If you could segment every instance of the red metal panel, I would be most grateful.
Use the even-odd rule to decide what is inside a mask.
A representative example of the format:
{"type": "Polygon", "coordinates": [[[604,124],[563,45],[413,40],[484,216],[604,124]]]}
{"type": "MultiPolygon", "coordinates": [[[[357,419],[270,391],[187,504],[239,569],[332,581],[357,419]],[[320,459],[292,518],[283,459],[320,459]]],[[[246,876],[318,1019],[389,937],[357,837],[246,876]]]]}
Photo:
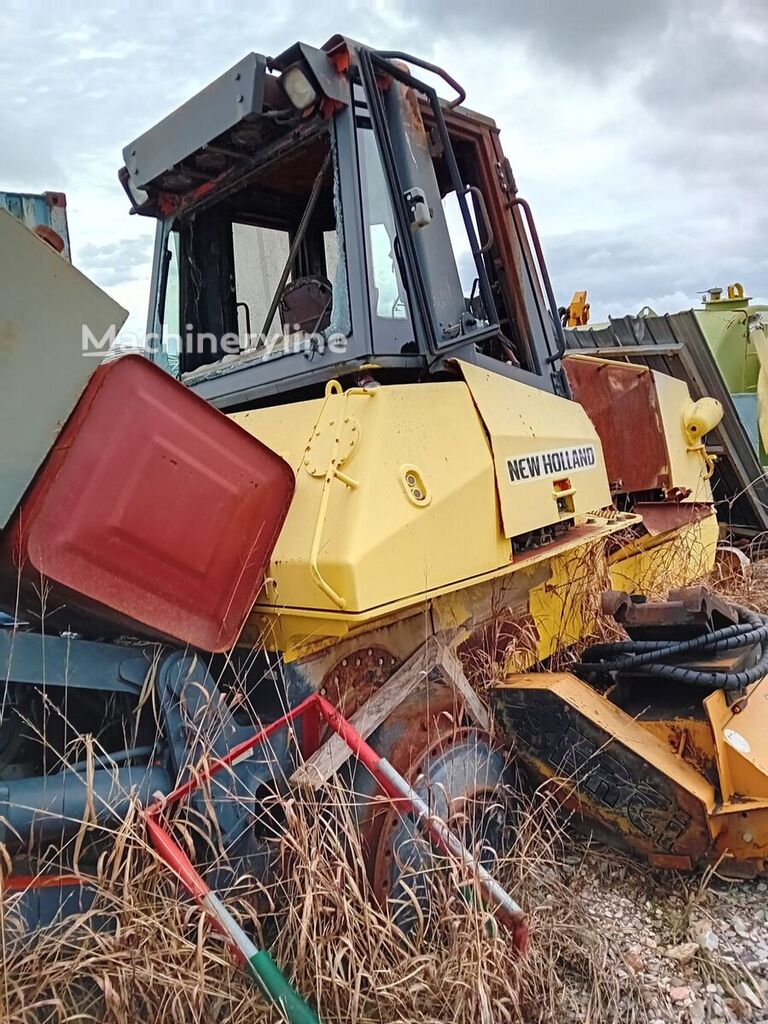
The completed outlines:
{"type": "MultiPolygon", "coordinates": [[[[39,591],[40,575],[66,589],[67,612],[84,610],[117,625],[138,624],[141,632],[167,636],[209,651],[224,651],[235,642],[257,594],[294,490],[294,476],[289,466],[271,450],[143,357],[131,354],[98,368],[19,510],[6,546],[6,576],[9,557],[22,568],[22,578],[39,591]]],[[[55,609],[57,601],[49,598],[47,608],[55,609]]]]}

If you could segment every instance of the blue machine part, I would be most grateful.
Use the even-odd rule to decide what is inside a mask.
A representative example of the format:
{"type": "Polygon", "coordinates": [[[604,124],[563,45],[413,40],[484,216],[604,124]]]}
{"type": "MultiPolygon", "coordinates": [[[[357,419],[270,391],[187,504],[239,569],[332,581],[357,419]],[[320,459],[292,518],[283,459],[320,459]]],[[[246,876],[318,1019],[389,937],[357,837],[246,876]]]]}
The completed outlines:
{"type": "Polygon", "coordinates": [[[757,392],[747,392],[745,393],[732,393],[731,397],[739,417],[756,451],[760,449],[759,422],[759,405],[757,392]]]}
{"type": "MultiPolygon", "coordinates": [[[[18,918],[22,923],[24,932],[28,935],[40,928],[55,926],[71,915],[84,913],[91,909],[97,891],[90,885],[65,884],[57,887],[32,887],[7,895],[4,912],[9,919],[18,918]]],[[[107,918],[90,916],[88,923],[89,932],[110,926],[107,918]]]]}
{"type": "Polygon", "coordinates": [[[62,255],[71,261],[71,252],[67,217],[66,196],[59,192],[46,192],[39,194],[8,192],[0,191],[0,207],[3,207],[32,230],[38,226],[50,228],[58,234],[64,244],[62,255]]]}
{"type": "MultiPolygon", "coordinates": [[[[8,629],[0,631],[0,669],[9,687],[65,687],[71,691],[123,694],[138,699],[146,685],[154,685],[154,705],[164,741],[133,749],[94,754],[90,772],[86,763],[72,764],[52,774],[0,781],[0,839],[12,855],[50,844],[64,847],[86,820],[91,826],[117,827],[135,796],[146,807],[157,794],[169,793],[207,758],[224,755],[259,729],[259,722],[237,720],[213,677],[208,661],[196,653],[176,651],[154,645],[117,645],[8,629]]],[[[259,837],[260,798],[265,786],[280,788],[295,765],[288,730],[281,730],[189,798],[201,844],[200,865],[220,889],[246,874],[260,876],[268,870],[270,845],[259,837]]],[[[26,928],[41,926],[66,913],[80,911],[87,892],[74,894],[65,886],[15,896],[26,928]]],[[[282,715],[287,696],[283,689],[259,696],[259,707],[275,707],[275,717],[282,715]]],[[[274,688],[276,678],[268,677],[265,685],[274,688]]]]}
{"type": "MultiPolygon", "coordinates": [[[[79,688],[139,695],[151,668],[156,649],[155,645],[131,646],[91,642],[76,638],[41,634],[10,629],[0,631],[0,678],[11,683],[79,688]]],[[[3,616],[10,621],[0,624],[13,625],[13,616],[3,616]]]]}

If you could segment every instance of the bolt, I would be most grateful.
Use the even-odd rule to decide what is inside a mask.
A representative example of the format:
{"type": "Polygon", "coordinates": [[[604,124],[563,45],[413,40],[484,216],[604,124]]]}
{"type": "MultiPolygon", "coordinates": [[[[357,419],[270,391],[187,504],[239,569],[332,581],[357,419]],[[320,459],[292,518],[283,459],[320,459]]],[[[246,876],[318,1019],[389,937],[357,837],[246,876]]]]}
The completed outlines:
{"type": "Polygon", "coordinates": [[[748,832],[745,832],[742,836],[743,841],[746,843],[750,843],[753,841],[753,837],[752,833],[748,832]]]}

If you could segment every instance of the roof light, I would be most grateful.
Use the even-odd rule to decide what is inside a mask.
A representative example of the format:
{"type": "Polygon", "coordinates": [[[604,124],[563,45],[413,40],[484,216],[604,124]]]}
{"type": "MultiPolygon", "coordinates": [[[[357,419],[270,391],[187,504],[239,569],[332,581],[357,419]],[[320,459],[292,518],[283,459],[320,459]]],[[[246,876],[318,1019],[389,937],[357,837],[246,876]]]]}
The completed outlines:
{"type": "Polygon", "coordinates": [[[284,91],[295,108],[299,110],[305,110],[317,101],[318,95],[316,90],[303,68],[299,65],[294,65],[286,70],[283,74],[281,80],[284,91]]]}
{"type": "Polygon", "coordinates": [[[149,195],[145,190],[138,187],[129,176],[126,183],[126,187],[135,208],[142,206],[149,200],[149,195]]]}

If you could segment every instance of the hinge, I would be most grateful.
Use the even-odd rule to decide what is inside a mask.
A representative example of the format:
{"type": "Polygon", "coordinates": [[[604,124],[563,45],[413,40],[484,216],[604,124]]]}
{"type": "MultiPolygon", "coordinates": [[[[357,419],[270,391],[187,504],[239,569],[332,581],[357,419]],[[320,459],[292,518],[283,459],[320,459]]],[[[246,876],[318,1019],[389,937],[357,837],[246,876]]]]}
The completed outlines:
{"type": "Polygon", "coordinates": [[[498,177],[502,191],[513,195],[517,194],[517,187],[516,183],[509,159],[506,157],[501,161],[497,161],[496,166],[498,177]]]}

